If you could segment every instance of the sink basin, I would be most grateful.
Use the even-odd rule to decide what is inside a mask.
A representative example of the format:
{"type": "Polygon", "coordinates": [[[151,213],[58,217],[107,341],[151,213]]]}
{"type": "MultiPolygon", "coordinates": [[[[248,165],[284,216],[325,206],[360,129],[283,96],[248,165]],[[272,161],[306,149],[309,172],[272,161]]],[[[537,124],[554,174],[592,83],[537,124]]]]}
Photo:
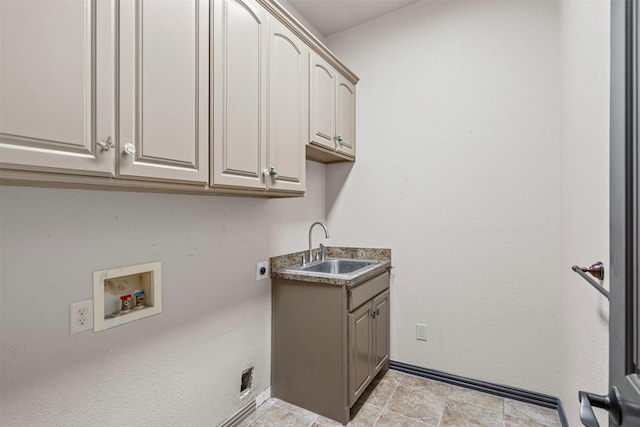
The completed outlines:
{"type": "Polygon", "coordinates": [[[322,277],[351,278],[375,268],[381,262],[374,260],[353,259],[335,258],[328,258],[322,261],[315,261],[304,265],[299,265],[285,268],[281,271],[299,274],[314,275],[322,277]]]}

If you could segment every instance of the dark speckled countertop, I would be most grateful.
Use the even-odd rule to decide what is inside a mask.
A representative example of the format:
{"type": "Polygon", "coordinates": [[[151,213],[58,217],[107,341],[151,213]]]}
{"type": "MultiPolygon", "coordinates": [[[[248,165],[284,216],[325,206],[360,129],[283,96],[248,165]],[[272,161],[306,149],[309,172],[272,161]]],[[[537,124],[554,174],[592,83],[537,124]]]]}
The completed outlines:
{"type": "MultiPolygon", "coordinates": [[[[391,249],[369,248],[327,247],[326,254],[328,258],[340,258],[359,259],[376,260],[382,262],[373,269],[366,272],[351,279],[313,276],[304,274],[297,274],[289,272],[282,272],[281,270],[289,267],[301,264],[303,254],[308,254],[308,250],[293,253],[270,258],[271,279],[283,279],[342,286],[353,287],[373,277],[380,275],[391,268],[391,249]]],[[[314,249],[314,254],[317,250],[318,249],[314,249]]]]}

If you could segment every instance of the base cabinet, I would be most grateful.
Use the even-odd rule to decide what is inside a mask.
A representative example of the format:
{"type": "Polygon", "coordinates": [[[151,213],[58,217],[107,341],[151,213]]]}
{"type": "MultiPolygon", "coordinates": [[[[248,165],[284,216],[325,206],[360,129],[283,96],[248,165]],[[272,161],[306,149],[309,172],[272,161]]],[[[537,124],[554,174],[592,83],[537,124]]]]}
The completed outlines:
{"type": "Polygon", "coordinates": [[[350,407],[354,404],[375,376],[389,361],[389,314],[388,309],[389,291],[387,290],[348,315],[349,353],[349,401],[350,407]]]}
{"type": "Polygon", "coordinates": [[[273,396],[345,424],[350,420],[350,409],[378,372],[388,368],[389,356],[389,273],[385,272],[352,288],[338,285],[320,284],[292,280],[274,279],[272,283],[273,302],[272,390],[273,396]]]}

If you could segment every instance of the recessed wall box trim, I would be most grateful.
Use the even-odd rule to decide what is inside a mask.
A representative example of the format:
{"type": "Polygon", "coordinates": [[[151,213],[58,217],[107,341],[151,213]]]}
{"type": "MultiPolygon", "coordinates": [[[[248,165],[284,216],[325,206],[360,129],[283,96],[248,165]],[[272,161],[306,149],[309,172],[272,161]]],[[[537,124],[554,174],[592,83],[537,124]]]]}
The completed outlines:
{"type": "Polygon", "coordinates": [[[94,332],[97,332],[157,314],[162,313],[161,276],[161,262],[156,262],[122,267],[93,272],[94,332]],[[123,312],[119,308],[121,302],[120,298],[124,295],[133,294],[140,291],[144,291],[144,307],[139,307],[123,312]]]}

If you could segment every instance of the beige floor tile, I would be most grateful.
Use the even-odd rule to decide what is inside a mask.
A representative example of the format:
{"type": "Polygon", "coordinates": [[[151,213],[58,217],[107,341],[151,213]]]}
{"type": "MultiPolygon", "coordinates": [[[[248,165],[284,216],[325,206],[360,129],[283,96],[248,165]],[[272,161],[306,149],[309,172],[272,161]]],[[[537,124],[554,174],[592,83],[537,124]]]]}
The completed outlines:
{"type": "MultiPolygon", "coordinates": [[[[372,427],[380,415],[383,409],[363,402],[358,409],[357,413],[353,414],[353,419],[348,424],[349,427],[372,427]]],[[[323,427],[340,427],[343,425],[338,422],[319,415],[316,421],[316,424],[323,427]]]]}
{"type": "MultiPolygon", "coordinates": [[[[560,421],[556,410],[507,399],[394,371],[389,371],[375,379],[375,387],[371,387],[354,406],[349,427],[455,427],[561,427],[560,421]]],[[[239,426],[243,427],[340,427],[342,424],[275,398],[271,398],[264,403],[239,426]]]]}
{"type": "Polygon", "coordinates": [[[380,416],[384,408],[377,407],[371,404],[365,403],[355,415],[348,425],[350,427],[373,427],[380,416]]]}
{"type": "Polygon", "coordinates": [[[315,426],[332,427],[341,427],[342,425],[343,424],[338,422],[322,416],[318,416],[318,417],[314,424],[315,426]]]}
{"type": "Polygon", "coordinates": [[[399,385],[393,381],[389,381],[384,378],[379,382],[375,388],[373,388],[370,394],[366,399],[366,402],[376,406],[383,407],[389,402],[389,400],[399,385]]]}
{"type": "Polygon", "coordinates": [[[470,404],[453,401],[448,401],[439,426],[442,427],[503,427],[503,418],[502,413],[498,413],[470,404]]]}
{"type": "Polygon", "coordinates": [[[401,380],[400,385],[412,390],[416,391],[420,391],[427,390],[435,394],[446,398],[449,392],[450,388],[448,384],[443,383],[424,378],[418,377],[411,375],[405,375],[401,380]]]}
{"type": "Polygon", "coordinates": [[[308,427],[316,420],[318,416],[309,412],[312,415],[298,415],[278,405],[282,401],[278,401],[265,411],[259,417],[249,424],[249,427],[308,427]]]}
{"type": "Polygon", "coordinates": [[[273,405],[277,406],[286,410],[294,414],[299,416],[306,417],[317,415],[314,413],[306,409],[300,407],[279,399],[275,399],[273,405]]]}
{"type": "Polygon", "coordinates": [[[452,386],[448,395],[448,401],[453,401],[473,405],[500,415],[502,417],[504,410],[504,399],[500,397],[470,389],[454,386],[452,386]]]}
{"type": "Polygon", "coordinates": [[[530,404],[509,399],[505,399],[505,420],[508,416],[513,423],[517,419],[533,422],[544,426],[555,427],[559,427],[561,426],[557,410],[546,408],[530,404]]]}
{"type": "Polygon", "coordinates": [[[521,418],[517,418],[510,416],[505,416],[504,426],[507,427],[548,427],[547,425],[538,423],[534,421],[530,420],[526,420],[521,418]]]}
{"type": "Polygon", "coordinates": [[[405,374],[402,373],[398,371],[392,370],[388,370],[385,374],[383,378],[385,380],[393,382],[397,384],[400,383],[405,374]]]}
{"type": "Polygon", "coordinates": [[[424,423],[387,410],[385,410],[380,417],[375,426],[376,427],[436,427],[436,425],[424,423]]]}
{"type": "Polygon", "coordinates": [[[424,422],[428,424],[437,425],[444,410],[446,399],[446,394],[439,394],[434,392],[431,387],[419,387],[407,388],[402,382],[392,396],[386,408],[391,411],[424,422]]]}

